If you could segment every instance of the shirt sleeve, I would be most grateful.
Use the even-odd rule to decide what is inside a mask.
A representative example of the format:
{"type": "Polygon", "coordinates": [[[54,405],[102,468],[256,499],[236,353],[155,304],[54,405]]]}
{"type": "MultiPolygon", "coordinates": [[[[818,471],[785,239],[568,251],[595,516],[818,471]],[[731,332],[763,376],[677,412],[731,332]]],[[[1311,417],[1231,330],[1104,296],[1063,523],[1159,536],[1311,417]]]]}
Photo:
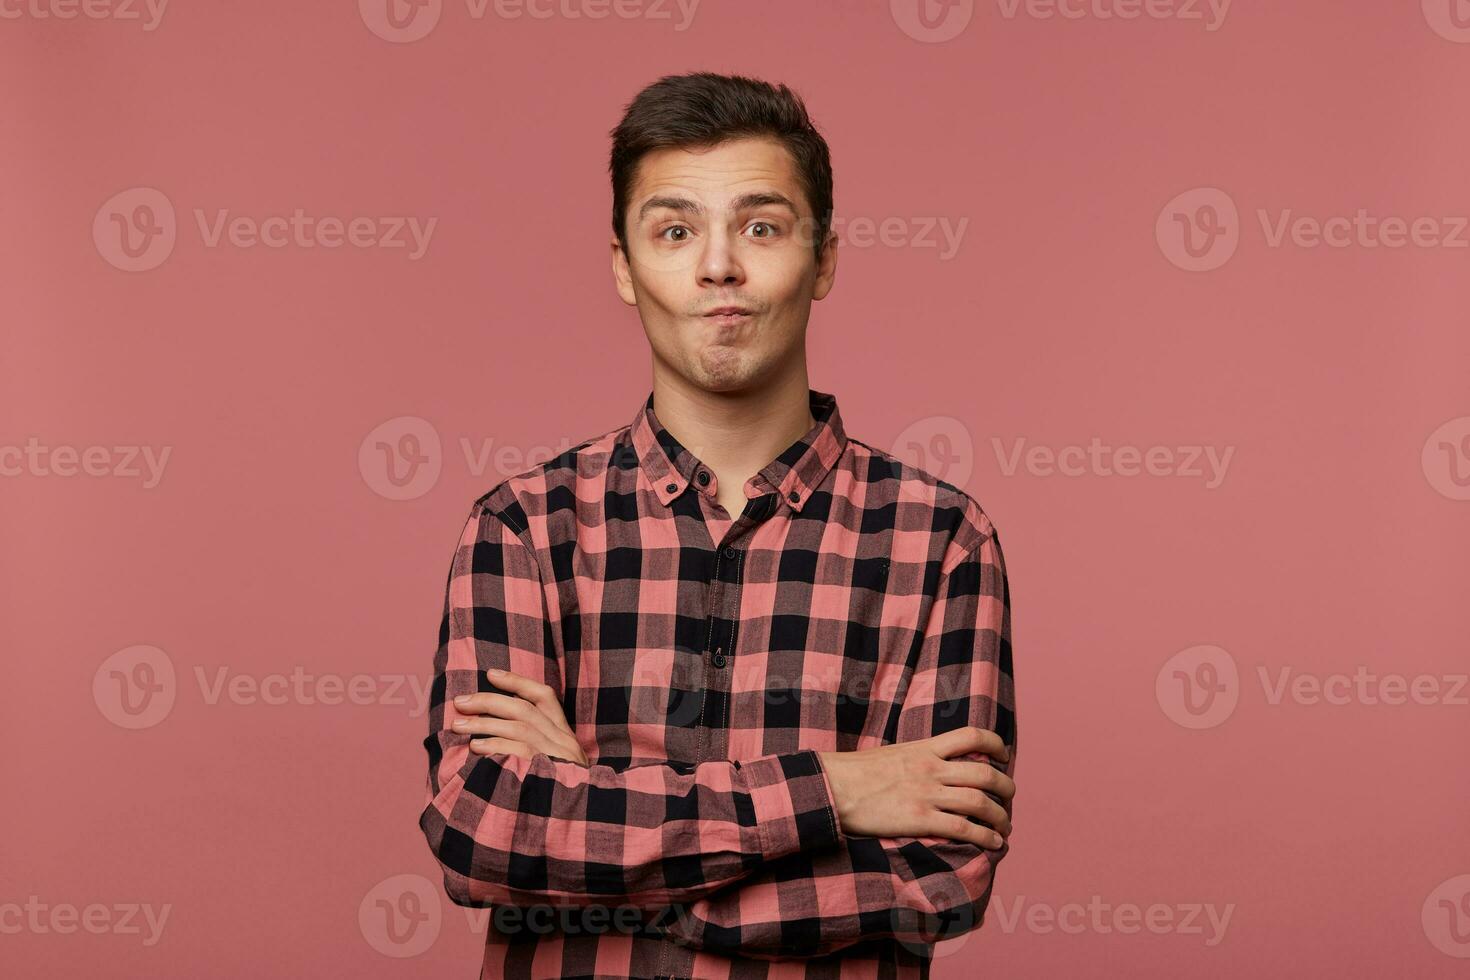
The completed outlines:
{"type": "MultiPolygon", "coordinates": [[[[710,951],[766,959],[820,956],[866,940],[894,939],[925,955],[934,943],[957,936],[980,926],[990,898],[996,867],[1009,851],[1008,840],[996,851],[944,837],[870,837],[841,834],[838,847],[787,855],[759,874],[667,913],[665,931],[678,942],[710,951]]],[[[999,540],[990,526],[986,537],[942,574],[919,646],[918,657],[899,711],[895,743],[927,738],[967,725],[997,731],[1010,752],[1007,764],[990,763],[1013,777],[1016,757],[1016,728],[1008,587],[999,540]]],[[[989,757],[969,754],[957,757],[987,765],[989,757]]],[[[870,710],[893,709],[875,702],[870,710]]]]}
{"type": "Polygon", "coordinates": [[[770,755],[740,763],[730,761],[648,764],[616,769],[606,765],[583,765],[538,754],[529,760],[503,753],[482,755],[469,752],[470,736],[453,731],[455,695],[495,689],[485,675],[489,667],[505,669],[550,684],[565,703],[563,677],[536,554],[481,497],[470,512],[451,565],[436,654],[429,712],[427,796],[418,823],[442,869],[447,896],[459,905],[616,904],[657,907],[695,900],[802,848],[834,845],[839,833],[828,787],[813,749],[770,755]]]}

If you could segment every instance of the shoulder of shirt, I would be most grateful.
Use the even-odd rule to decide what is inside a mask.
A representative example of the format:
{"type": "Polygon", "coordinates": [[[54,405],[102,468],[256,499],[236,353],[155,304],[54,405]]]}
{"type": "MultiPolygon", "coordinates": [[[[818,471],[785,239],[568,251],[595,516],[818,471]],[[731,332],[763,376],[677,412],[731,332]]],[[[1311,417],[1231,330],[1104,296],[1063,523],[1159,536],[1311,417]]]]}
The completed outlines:
{"type": "Polygon", "coordinates": [[[947,528],[950,534],[949,549],[952,556],[945,564],[951,566],[980,547],[984,542],[997,534],[995,525],[976,499],[965,490],[920,467],[849,435],[847,440],[859,451],[854,461],[858,477],[874,484],[889,480],[894,481],[893,497],[907,502],[921,501],[929,504],[935,514],[931,526],[937,529],[947,528]]]}
{"type": "MultiPolygon", "coordinates": [[[[506,477],[474,500],[475,513],[486,513],[508,526],[529,548],[534,546],[529,534],[529,512],[544,514],[549,521],[560,509],[574,519],[576,479],[597,478],[620,456],[622,467],[636,466],[628,436],[630,426],[625,424],[573,445],[558,455],[506,477]]],[[[926,502],[935,514],[930,527],[948,530],[950,558],[945,565],[952,565],[996,534],[995,525],[976,499],[965,490],[920,467],[848,435],[855,476],[873,486],[891,482],[891,498],[926,502]]]]}
{"type": "MultiPolygon", "coordinates": [[[[472,515],[488,514],[506,525],[529,547],[535,547],[528,532],[530,522],[529,513],[545,514],[549,520],[557,510],[563,510],[574,516],[575,498],[574,484],[579,479],[594,478],[607,469],[616,456],[630,453],[631,445],[628,435],[631,426],[627,423],[598,435],[587,438],[559,454],[506,477],[474,500],[472,515]]],[[[623,466],[634,465],[630,456],[624,456],[623,466]]]]}

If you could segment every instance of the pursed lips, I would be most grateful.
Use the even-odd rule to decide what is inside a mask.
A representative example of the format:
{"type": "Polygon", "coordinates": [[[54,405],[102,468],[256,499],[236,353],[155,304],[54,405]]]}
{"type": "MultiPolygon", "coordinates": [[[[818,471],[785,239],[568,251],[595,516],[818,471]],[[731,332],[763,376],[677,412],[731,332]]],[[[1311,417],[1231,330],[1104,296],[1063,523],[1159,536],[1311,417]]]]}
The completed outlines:
{"type": "Polygon", "coordinates": [[[711,311],[703,315],[702,319],[722,324],[738,323],[747,319],[754,314],[743,308],[726,307],[711,311]]]}

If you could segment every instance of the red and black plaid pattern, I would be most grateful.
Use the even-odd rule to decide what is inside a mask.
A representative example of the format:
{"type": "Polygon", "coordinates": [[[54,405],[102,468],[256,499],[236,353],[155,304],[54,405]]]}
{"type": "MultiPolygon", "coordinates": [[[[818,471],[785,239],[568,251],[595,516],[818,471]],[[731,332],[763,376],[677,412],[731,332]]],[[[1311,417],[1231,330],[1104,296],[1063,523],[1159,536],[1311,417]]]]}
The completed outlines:
{"type": "Polygon", "coordinates": [[[934,736],[970,724],[999,732],[1015,760],[1016,728],[1007,579],[996,530],[975,501],[960,489],[845,434],[834,396],[811,389],[812,429],[746,483],[744,513],[731,516],[717,503],[717,477],[658,423],[650,393],[631,422],[497,485],[472,505],[450,568],[429,712],[427,800],[420,821],[454,903],[491,908],[484,977],[928,977],[933,942],[977,928],[990,899],[995,867],[1006,853],[938,837],[864,838],[842,833],[817,751],[848,751],[934,736]],[[531,676],[556,690],[590,767],[552,758],[470,754],[467,736],[453,731],[455,695],[495,689],[484,674],[492,666],[531,676]]]}

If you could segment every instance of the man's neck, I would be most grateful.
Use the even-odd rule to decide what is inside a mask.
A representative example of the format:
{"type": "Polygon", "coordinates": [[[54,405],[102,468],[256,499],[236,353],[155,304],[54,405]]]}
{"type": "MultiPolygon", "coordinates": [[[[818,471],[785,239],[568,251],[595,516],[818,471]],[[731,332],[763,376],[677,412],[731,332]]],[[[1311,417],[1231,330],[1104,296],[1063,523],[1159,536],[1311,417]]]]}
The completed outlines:
{"type": "MultiPolygon", "coordinates": [[[[739,501],[744,497],[743,484],[809,431],[816,422],[810,411],[808,380],[804,370],[772,386],[737,392],[712,392],[686,385],[681,379],[662,379],[655,373],[653,388],[654,410],[661,425],[716,475],[722,501],[739,501]]],[[[738,507],[730,513],[732,517],[740,516],[738,507]]]]}

